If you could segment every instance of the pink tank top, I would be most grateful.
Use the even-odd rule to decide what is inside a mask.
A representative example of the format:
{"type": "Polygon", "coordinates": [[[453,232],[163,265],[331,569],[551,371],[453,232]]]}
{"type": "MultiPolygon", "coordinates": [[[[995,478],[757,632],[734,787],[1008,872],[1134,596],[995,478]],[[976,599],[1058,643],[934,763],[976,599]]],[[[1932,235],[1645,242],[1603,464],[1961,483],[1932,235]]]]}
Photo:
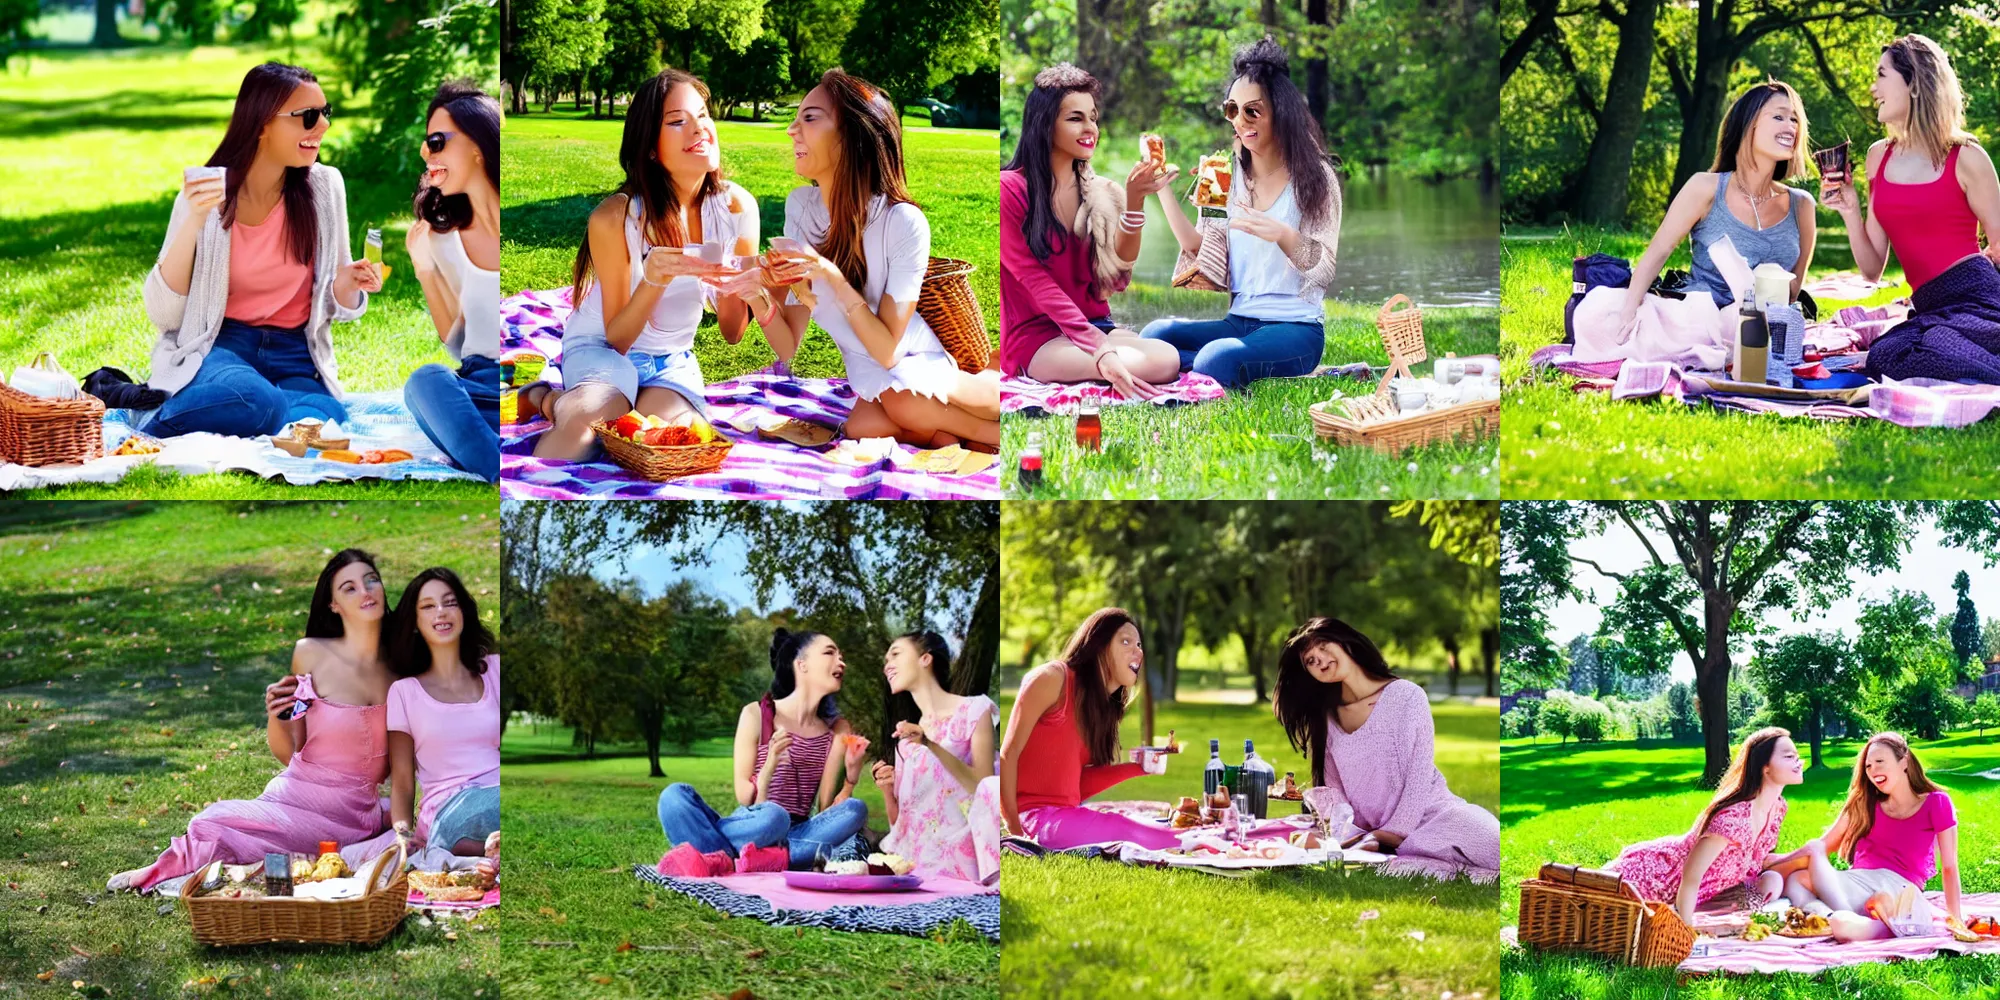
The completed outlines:
{"type": "MultiPolygon", "coordinates": [[[[804,818],[811,815],[835,734],[830,731],[815,737],[794,736],[784,759],[773,774],[769,790],[769,801],[780,804],[793,818],[804,818]]],[[[769,744],[774,728],[774,708],[768,699],[760,704],[763,721],[752,774],[763,768],[769,752],[769,744]]]]}
{"type": "Polygon", "coordinates": [[[252,226],[239,221],[230,226],[229,276],[224,318],[256,326],[288,328],[302,327],[309,321],[313,278],[312,266],[291,259],[284,205],[281,199],[262,223],[252,226]]]}
{"type": "Polygon", "coordinates": [[[1900,184],[1888,181],[1883,176],[1889,158],[1894,155],[1895,145],[1891,142],[1870,183],[1874,214],[1883,228],[1913,290],[1919,288],[1967,256],[1978,253],[1978,221],[1956,176],[1956,164],[1962,147],[1952,148],[1939,179],[1926,184],[1900,184]]]}
{"type": "Polygon", "coordinates": [[[316,693],[311,675],[302,675],[295,694],[300,701],[311,700],[305,712],[307,735],[306,742],[295,751],[295,761],[353,776],[371,785],[380,783],[387,775],[386,737],[388,709],[386,705],[354,706],[333,702],[316,693]]]}

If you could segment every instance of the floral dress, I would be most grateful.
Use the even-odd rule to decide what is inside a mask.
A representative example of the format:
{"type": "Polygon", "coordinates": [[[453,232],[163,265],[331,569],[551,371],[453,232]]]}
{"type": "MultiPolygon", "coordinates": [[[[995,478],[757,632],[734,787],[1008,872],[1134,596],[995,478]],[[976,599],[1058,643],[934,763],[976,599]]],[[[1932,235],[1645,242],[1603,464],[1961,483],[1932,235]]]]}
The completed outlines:
{"type": "MultiPolygon", "coordinates": [[[[982,776],[975,792],[968,794],[931,751],[919,745],[898,742],[895,787],[899,809],[894,825],[881,844],[884,851],[897,854],[914,863],[914,874],[982,881],[998,870],[999,814],[998,776],[982,776]]],[[[997,706],[985,696],[965,697],[951,715],[941,721],[925,718],[922,723],[931,740],[963,762],[971,763],[973,738],[980,726],[993,727],[997,724],[997,706]]]]}
{"type": "Polygon", "coordinates": [[[1753,802],[1745,801],[1728,806],[1712,814],[1705,830],[1697,829],[1683,835],[1660,838],[1627,847],[1606,869],[1622,876],[1646,900],[1675,903],[1687,861],[1696,842],[1705,834],[1725,837],[1728,845],[1705,872],[1697,892],[1697,906],[1730,889],[1750,885],[1759,877],[1765,858],[1774,850],[1788,803],[1780,797],[1772,809],[1761,832],[1751,830],[1753,802]]]}

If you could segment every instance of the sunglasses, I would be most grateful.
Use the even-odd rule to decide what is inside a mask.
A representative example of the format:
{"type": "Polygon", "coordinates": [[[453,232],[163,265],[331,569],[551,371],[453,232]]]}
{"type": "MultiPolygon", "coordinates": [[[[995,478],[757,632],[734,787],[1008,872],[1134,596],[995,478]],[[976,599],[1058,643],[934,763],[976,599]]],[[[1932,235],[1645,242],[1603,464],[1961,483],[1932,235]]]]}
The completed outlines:
{"type": "Polygon", "coordinates": [[[316,108],[307,108],[285,113],[280,116],[300,118],[306,131],[310,131],[317,127],[319,120],[323,117],[330,122],[332,115],[332,109],[328,106],[316,108]]]}
{"type": "Polygon", "coordinates": [[[1265,112],[1261,104],[1254,103],[1248,106],[1239,106],[1237,102],[1231,100],[1224,103],[1221,107],[1222,114],[1225,120],[1234,122],[1240,113],[1247,121],[1254,122],[1260,120],[1265,112]]]}
{"type": "Polygon", "coordinates": [[[423,141],[427,149],[434,154],[442,152],[450,139],[459,133],[444,131],[432,132],[425,137],[423,141]]]}

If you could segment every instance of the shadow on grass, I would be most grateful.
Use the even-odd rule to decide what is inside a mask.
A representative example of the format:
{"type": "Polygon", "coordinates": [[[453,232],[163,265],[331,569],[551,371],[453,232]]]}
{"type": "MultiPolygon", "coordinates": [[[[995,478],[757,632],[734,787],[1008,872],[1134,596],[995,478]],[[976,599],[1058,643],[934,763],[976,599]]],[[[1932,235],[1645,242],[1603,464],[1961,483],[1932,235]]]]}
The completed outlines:
{"type": "Polygon", "coordinates": [[[0,538],[18,534],[68,530],[145,514],[155,506],[155,501],[76,501],[63,503],[37,502],[0,505],[0,538]]]}

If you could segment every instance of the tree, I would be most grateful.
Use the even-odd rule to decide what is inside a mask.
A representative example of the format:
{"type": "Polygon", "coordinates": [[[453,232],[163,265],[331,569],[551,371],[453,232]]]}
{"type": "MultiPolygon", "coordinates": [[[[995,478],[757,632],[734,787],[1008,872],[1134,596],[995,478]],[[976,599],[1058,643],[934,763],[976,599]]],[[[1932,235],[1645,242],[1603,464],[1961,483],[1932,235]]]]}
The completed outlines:
{"type": "Polygon", "coordinates": [[[1933,656],[1929,662],[1912,669],[1891,690],[1884,717],[1892,727],[1926,740],[1940,739],[1946,730],[1966,718],[1968,711],[1965,701],[1953,691],[1951,664],[1942,656],[1933,656]]]}
{"type": "Polygon", "coordinates": [[[604,20],[605,0],[509,0],[507,33],[508,44],[502,53],[502,76],[513,88],[515,114],[526,112],[526,88],[536,86],[541,94],[545,112],[553,103],[557,81],[571,78],[596,62],[604,52],[607,25],[604,20]]]}
{"type": "Polygon", "coordinates": [[[752,103],[752,120],[762,121],[762,103],[776,99],[789,85],[788,54],[783,39],[773,32],[767,32],[739,53],[724,50],[712,56],[707,81],[716,97],[714,113],[725,118],[736,103],[746,102],[752,103]]]}
{"type": "Polygon", "coordinates": [[[1671,631],[1694,665],[1696,691],[1705,742],[1704,786],[1714,787],[1730,763],[1730,648],[1749,616],[1766,610],[1823,607],[1848,589],[1850,569],[1880,570],[1896,566],[1910,541],[1913,512],[1890,502],[1748,501],[1602,502],[1563,505],[1568,516],[1545,516],[1524,524],[1535,535],[1520,542],[1524,550],[1541,554],[1531,564],[1546,590],[1570,588],[1570,566],[1586,566],[1620,585],[1620,612],[1633,622],[1652,621],[1671,631]],[[1613,531],[1627,532],[1647,557],[1637,570],[1613,570],[1571,548],[1571,542],[1613,531]]]}
{"type": "Polygon", "coordinates": [[[1749,674],[1777,715],[1787,720],[1801,724],[1810,745],[1810,768],[1821,769],[1826,713],[1858,696],[1863,674],[1847,640],[1837,632],[1790,635],[1763,646],[1749,667],[1749,674]]]}
{"type": "Polygon", "coordinates": [[[1955,575],[1953,587],[1957,594],[1955,615],[1950,630],[1950,635],[1958,681],[1970,681],[1983,673],[1984,664],[1977,658],[1983,648],[1979,615],[1969,595],[1971,583],[1968,573],[1962,570],[1955,575]]]}
{"type": "Polygon", "coordinates": [[[1860,661],[1871,675],[1885,682],[1894,682],[1907,669],[1927,659],[1940,640],[1936,623],[1937,613],[1934,604],[1926,594],[1892,588],[1883,600],[1863,602],[1857,621],[1860,633],[1855,649],[1860,661]]]}
{"type": "Polygon", "coordinates": [[[786,47],[791,91],[804,92],[815,86],[823,71],[839,64],[842,44],[850,32],[860,5],[859,0],[766,0],[764,23],[783,40],[786,47]]]}
{"type": "Polygon", "coordinates": [[[1981,628],[1981,637],[1982,659],[1989,664],[2000,659],[2000,618],[1988,617],[1981,628]]]}
{"type": "Polygon", "coordinates": [[[1544,731],[1561,737],[1561,745],[1566,745],[1568,738],[1576,733],[1577,714],[1572,703],[1565,699],[1551,698],[1544,702],[1538,716],[1539,727],[1544,731]]]}
{"type": "Polygon", "coordinates": [[[1517,702],[1515,706],[1501,717],[1503,737],[1511,738],[1528,737],[1533,738],[1538,736],[1540,731],[1538,720],[1539,711],[1544,702],[1539,700],[1531,699],[1517,702]]]}
{"type": "Polygon", "coordinates": [[[842,62],[848,70],[886,90],[897,103],[907,105],[927,96],[932,86],[954,75],[998,62],[999,0],[862,0],[853,28],[842,45],[842,62]]]}
{"type": "Polygon", "coordinates": [[[1985,727],[2000,726],[2000,696],[1991,691],[1981,693],[1970,703],[1965,721],[1978,726],[1979,734],[1983,739],[1985,727]]]}
{"type": "Polygon", "coordinates": [[[1560,686],[1569,673],[1562,651],[1548,634],[1547,608],[1576,591],[1570,580],[1565,544],[1576,527],[1577,512],[1566,505],[1519,502],[1502,503],[1501,524],[1500,623],[1503,690],[1511,691],[1560,686]]]}
{"type": "Polygon", "coordinates": [[[1700,720],[1692,687],[1686,683],[1675,682],[1666,691],[1667,721],[1672,737],[1677,740],[1698,736],[1700,732],[1700,720]]]}

